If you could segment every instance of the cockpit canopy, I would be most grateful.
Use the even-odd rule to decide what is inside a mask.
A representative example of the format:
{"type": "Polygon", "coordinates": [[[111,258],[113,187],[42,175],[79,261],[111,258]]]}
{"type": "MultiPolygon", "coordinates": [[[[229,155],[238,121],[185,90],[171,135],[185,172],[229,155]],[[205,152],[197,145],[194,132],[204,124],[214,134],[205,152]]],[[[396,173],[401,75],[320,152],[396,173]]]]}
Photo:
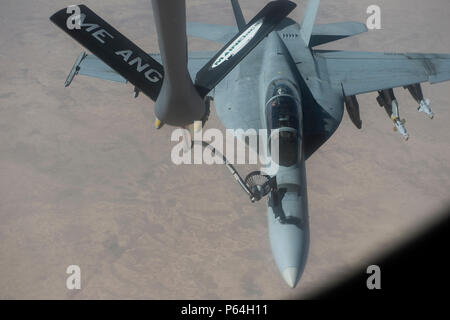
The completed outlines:
{"type": "Polygon", "coordinates": [[[301,150],[300,144],[299,117],[299,110],[298,106],[300,102],[295,89],[289,82],[283,81],[274,81],[269,87],[266,98],[266,115],[269,138],[269,150],[273,158],[275,158],[271,148],[274,139],[278,139],[279,146],[278,161],[279,165],[288,167],[296,164],[301,150]]]}

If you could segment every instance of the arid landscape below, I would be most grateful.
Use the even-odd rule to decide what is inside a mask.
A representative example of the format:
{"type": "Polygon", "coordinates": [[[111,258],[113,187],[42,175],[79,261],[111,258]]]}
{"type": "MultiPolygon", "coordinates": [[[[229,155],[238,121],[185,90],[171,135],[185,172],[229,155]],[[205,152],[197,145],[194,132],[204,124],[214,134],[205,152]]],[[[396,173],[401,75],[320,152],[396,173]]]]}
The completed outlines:
{"type": "MultiPolygon", "coordinates": [[[[436,115],[432,121],[418,111],[416,103],[403,87],[395,90],[411,138],[406,142],[392,128],[392,123],[377,103],[375,93],[359,96],[363,129],[357,131],[346,113],[336,134],[306,162],[307,171],[311,242],[306,268],[298,287],[292,290],[284,283],[273,260],[268,240],[265,201],[251,204],[224,166],[214,165],[173,165],[170,158],[172,128],[153,129],[153,104],[144,94],[133,100],[133,86],[77,76],[69,88],[64,88],[64,81],[82,48],[49,21],[50,14],[74,2],[63,0],[2,0],[0,4],[0,299],[280,299],[302,297],[340,278],[358,266],[366,266],[373,255],[394,247],[398,241],[412,236],[436,216],[431,215],[450,203],[450,82],[434,85],[424,84],[423,89],[436,115]],[[66,267],[79,264],[81,271],[81,290],[67,290],[66,285],[66,267]]],[[[316,23],[347,21],[366,22],[368,5],[378,4],[382,11],[382,29],[326,45],[320,49],[367,51],[450,53],[450,2],[446,0],[339,0],[322,0],[316,23]]],[[[85,0],[85,4],[143,49],[152,52],[159,52],[150,0],[85,0]]],[[[230,2],[223,0],[187,0],[188,21],[235,25],[230,2]]],[[[264,1],[240,0],[245,17],[250,20],[264,5],[264,1]]],[[[189,39],[189,50],[218,50],[221,45],[197,39],[189,39]]],[[[300,22],[307,1],[295,1],[300,6],[289,16],[300,22]]],[[[207,127],[224,129],[213,109],[207,127]]],[[[237,167],[244,172],[253,168],[237,167]]]]}

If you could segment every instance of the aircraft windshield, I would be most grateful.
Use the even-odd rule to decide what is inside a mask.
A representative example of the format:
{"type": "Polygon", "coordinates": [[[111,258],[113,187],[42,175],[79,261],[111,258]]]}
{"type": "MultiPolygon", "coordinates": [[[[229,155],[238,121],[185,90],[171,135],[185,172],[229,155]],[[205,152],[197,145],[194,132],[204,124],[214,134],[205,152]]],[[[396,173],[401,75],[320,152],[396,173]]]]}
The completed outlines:
{"type": "Polygon", "coordinates": [[[300,140],[298,132],[299,128],[298,106],[298,102],[295,97],[293,91],[289,86],[280,84],[269,89],[266,107],[266,113],[269,136],[269,151],[272,139],[278,139],[279,145],[279,165],[284,166],[292,166],[297,162],[301,148],[300,147],[300,140]]]}

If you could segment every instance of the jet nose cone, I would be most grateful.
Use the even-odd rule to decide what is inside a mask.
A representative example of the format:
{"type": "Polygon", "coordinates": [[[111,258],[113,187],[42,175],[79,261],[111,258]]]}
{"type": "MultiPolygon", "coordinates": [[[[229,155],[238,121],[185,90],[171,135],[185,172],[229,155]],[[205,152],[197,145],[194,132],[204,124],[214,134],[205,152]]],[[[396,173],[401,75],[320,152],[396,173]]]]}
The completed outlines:
{"type": "Polygon", "coordinates": [[[268,224],[269,238],[273,256],[278,269],[286,283],[292,288],[297,285],[305,268],[309,245],[309,233],[308,216],[306,198],[296,193],[291,193],[287,192],[281,196],[277,203],[269,202],[268,211],[268,224]]]}
{"type": "Polygon", "coordinates": [[[285,269],[284,270],[282,273],[283,278],[288,285],[289,287],[293,288],[297,285],[299,276],[299,269],[295,267],[289,267],[285,269]]]}

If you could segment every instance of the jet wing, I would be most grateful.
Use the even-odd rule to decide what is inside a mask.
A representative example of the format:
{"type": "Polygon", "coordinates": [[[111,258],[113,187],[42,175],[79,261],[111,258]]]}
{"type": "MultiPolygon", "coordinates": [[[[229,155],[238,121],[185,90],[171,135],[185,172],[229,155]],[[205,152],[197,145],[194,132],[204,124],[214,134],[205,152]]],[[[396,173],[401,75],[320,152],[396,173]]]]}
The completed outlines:
{"type": "Polygon", "coordinates": [[[128,81],[120,75],[106,64],[99,59],[93,55],[89,55],[83,51],[79,56],[75,62],[65,82],[65,87],[69,86],[77,74],[118,82],[125,83],[128,81]]]}
{"type": "MultiPolygon", "coordinates": [[[[94,55],[82,52],[76,61],[66,81],[66,86],[68,86],[77,74],[107,80],[123,83],[127,83],[128,81],[94,55]]],[[[214,56],[216,52],[202,51],[200,52],[189,52],[188,57],[188,68],[193,82],[198,71],[214,56]]],[[[150,54],[150,56],[160,63],[162,62],[160,54],[150,54]]]]}
{"type": "Polygon", "coordinates": [[[324,79],[328,78],[331,83],[337,84],[341,84],[345,96],[349,96],[425,82],[436,83],[450,80],[450,55],[446,54],[430,54],[408,53],[403,54],[389,53],[361,52],[335,51],[322,51],[318,50],[314,52],[315,57],[318,62],[320,78],[324,79]]]}
{"type": "Polygon", "coordinates": [[[95,56],[93,55],[87,55],[82,61],[80,65],[79,64],[80,70],[79,68],[78,74],[102,79],[124,83],[128,81],[121,76],[111,68],[95,56]]]}

